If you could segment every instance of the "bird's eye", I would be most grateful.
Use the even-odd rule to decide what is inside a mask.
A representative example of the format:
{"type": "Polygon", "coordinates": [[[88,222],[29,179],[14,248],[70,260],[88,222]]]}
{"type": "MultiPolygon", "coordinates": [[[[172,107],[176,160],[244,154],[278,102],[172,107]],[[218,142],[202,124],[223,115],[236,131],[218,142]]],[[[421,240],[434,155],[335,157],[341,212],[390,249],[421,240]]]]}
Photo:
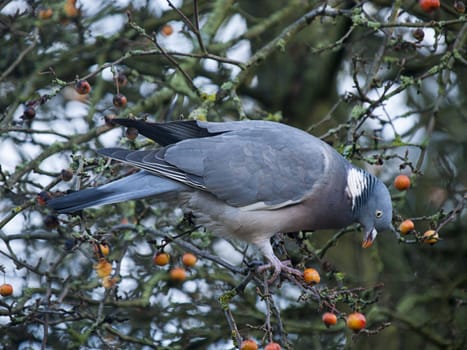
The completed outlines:
{"type": "Polygon", "coordinates": [[[381,218],[383,216],[383,212],[381,210],[377,210],[375,214],[376,218],[381,218]]]}

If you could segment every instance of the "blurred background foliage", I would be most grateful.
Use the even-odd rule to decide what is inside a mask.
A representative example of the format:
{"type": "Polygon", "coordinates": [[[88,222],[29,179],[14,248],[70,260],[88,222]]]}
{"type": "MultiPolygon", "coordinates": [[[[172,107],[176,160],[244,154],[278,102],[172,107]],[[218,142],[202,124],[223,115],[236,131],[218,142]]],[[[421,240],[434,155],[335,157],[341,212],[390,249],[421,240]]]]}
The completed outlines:
{"type": "Polygon", "coordinates": [[[233,349],[243,339],[254,338],[261,347],[273,339],[287,349],[465,349],[467,345],[467,253],[465,199],[467,176],[467,56],[467,24],[462,1],[444,1],[433,11],[423,11],[418,1],[227,1],[30,1],[0,1],[0,184],[0,281],[13,285],[13,295],[0,297],[0,347],[7,349],[55,349],[66,344],[68,348],[137,349],[233,349]],[[155,147],[141,137],[132,140],[121,130],[105,123],[115,115],[161,122],[182,118],[216,121],[250,118],[275,120],[295,125],[323,138],[356,164],[366,167],[386,182],[393,196],[396,228],[403,219],[413,219],[416,230],[399,241],[392,233],[382,233],[371,249],[360,248],[361,235],[354,228],[337,232],[299,233],[277,237],[277,252],[300,268],[315,267],[322,276],[316,288],[285,280],[282,285],[267,285],[246,267],[260,256],[239,242],[219,239],[191,225],[179,210],[146,200],[87,210],[79,216],[55,215],[38,198],[38,194],[89,187],[131,172],[130,168],[99,158],[94,150],[102,146],[155,147]],[[168,273],[188,250],[199,258],[184,282],[173,282],[168,273]],[[355,334],[345,327],[345,316],[355,309],[367,315],[367,329],[355,334]],[[410,175],[413,187],[399,193],[391,182],[400,173],[410,175]],[[169,252],[172,262],[163,267],[153,265],[153,253],[162,250],[169,252]],[[338,313],[338,325],[326,329],[320,318],[325,311],[338,313]],[[431,246],[419,238],[428,229],[437,230],[442,240],[431,246]],[[81,96],[74,87],[77,80],[87,80],[93,90],[81,96]],[[117,93],[124,94],[129,103],[121,109],[114,106],[112,100],[117,93]],[[99,260],[112,264],[110,276],[99,260]],[[73,174],[71,181],[61,171],[70,168],[73,174]],[[110,246],[110,255],[104,255],[101,244],[110,246]]]}

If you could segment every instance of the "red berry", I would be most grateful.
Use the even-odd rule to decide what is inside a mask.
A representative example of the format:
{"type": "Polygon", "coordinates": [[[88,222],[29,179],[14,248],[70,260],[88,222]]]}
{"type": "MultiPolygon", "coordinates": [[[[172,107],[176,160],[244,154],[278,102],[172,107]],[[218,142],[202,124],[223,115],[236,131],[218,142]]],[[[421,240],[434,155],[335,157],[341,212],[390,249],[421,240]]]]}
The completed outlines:
{"type": "Polygon", "coordinates": [[[264,349],[265,350],[281,350],[281,347],[278,343],[272,342],[268,344],[267,344],[264,349]]]}
{"type": "Polygon", "coordinates": [[[80,80],[76,82],[75,86],[75,90],[76,90],[78,94],[83,95],[87,94],[91,91],[91,87],[88,81],[84,80],[80,80]]]}
{"type": "Polygon", "coordinates": [[[366,327],[366,319],[364,315],[358,312],[354,312],[350,314],[349,314],[347,318],[346,324],[348,328],[352,329],[353,331],[357,332],[366,327]]]}
{"type": "Polygon", "coordinates": [[[333,313],[327,312],[322,315],[322,320],[324,324],[328,327],[337,323],[337,316],[333,313]]]}
{"type": "Polygon", "coordinates": [[[400,191],[406,190],[410,187],[411,183],[410,178],[406,175],[399,175],[395,178],[394,183],[394,187],[400,191]]]}
{"type": "Polygon", "coordinates": [[[440,6],[440,1],[438,0],[420,0],[419,3],[423,11],[427,12],[431,12],[439,8],[440,6]]]}
{"type": "Polygon", "coordinates": [[[47,201],[51,199],[51,197],[50,193],[46,191],[42,191],[36,196],[36,200],[38,204],[42,206],[46,205],[47,201]]]}
{"type": "Polygon", "coordinates": [[[5,283],[1,285],[0,286],[0,295],[3,296],[3,297],[12,295],[13,291],[13,286],[11,284],[5,283]]]}
{"type": "Polygon", "coordinates": [[[73,176],[73,172],[69,169],[62,169],[60,174],[63,181],[67,182],[71,180],[73,176]]]}
{"type": "Polygon", "coordinates": [[[113,98],[113,102],[114,106],[118,107],[119,108],[125,107],[127,103],[127,99],[125,95],[118,93],[120,94],[116,94],[113,98]]]}
{"type": "Polygon", "coordinates": [[[411,231],[413,231],[415,227],[413,221],[409,220],[405,220],[400,224],[399,229],[399,230],[402,235],[406,235],[407,234],[411,231]]]}
{"type": "Polygon", "coordinates": [[[34,108],[32,107],[26,107],[24,111],[23,112],[22,119],[27,120],[31,120],[35,118],[36,112],[34,108]]]}
{"type": "Polygon", "coordinates": [[[258,346],[257,344],[254,340],[248,339],[246,340],[245,340],[241,343],[240,350],[258,350],[258,346]]]}
{"type": "Polygon", "coordinates": [[[424,34],[425,36],[423,29],[419,28],[416,28],[412,33],[413,37],[418,41],[420,42],[421,41],[424,39],[424,34]]]}

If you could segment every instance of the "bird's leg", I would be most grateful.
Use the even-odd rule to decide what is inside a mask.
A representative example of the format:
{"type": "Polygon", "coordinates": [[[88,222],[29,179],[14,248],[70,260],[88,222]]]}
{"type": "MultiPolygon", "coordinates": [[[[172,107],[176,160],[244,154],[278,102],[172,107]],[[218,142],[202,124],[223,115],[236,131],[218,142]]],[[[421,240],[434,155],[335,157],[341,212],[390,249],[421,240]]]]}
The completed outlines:
{"type": "Polygon", "coordinates": [[[269,239],[256,243],[256,244],[264,255],[269,261],[269,263],[258,267],[257,271],[262,274],[265,270],[274,269],[271,277],[267,282],[271,284],[275,282],[282,272],[286,272],[287,273],[298,277],[303,275],[302,272],[292,267],[290,261],[281,261],[274,253],[271,245],[269,239]]]}

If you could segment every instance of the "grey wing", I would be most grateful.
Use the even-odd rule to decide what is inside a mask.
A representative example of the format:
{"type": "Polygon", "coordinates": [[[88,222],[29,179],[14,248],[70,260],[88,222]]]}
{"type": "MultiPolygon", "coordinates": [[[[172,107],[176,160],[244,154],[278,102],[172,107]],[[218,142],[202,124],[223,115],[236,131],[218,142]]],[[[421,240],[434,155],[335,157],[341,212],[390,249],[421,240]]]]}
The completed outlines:
{"type": "Polygon", "coordinates": [[[190,172],[203,179],[205,189],[230,205],[237,207],[248,207],[252,209],[275,209],[302,201],[312,190],[314,186],[318,186],[326,176],[329,160],[328,155],[330,147],[320,140],[297,129],[275,123],[248,129],[241,129],[228,132],[210,138],[192,139],[184,140],[168,148],[165,154],[165,160],[176,167],[190,172]]]}
{"type": "Polygon", "coordinates": [[[99,151],[105,155],[145,170],[180,182],[192,187],[207,191],[234,207],[248,207],[252,209],[274,209],[300,202],[309,193],[326,178],[329,167],[329,158],[338,154],[332,148],[320,140],[302,131],[283,124],[267,122],[252,122],[212,123],[198,122],[199,126],[217,134],[213,136],[187,139],[154,151],[131,151],[119,149],[106,149],[99,151]]]}
{"type": "Polygon", "coordinates": [[[202,178],[184,169],[180,169],[165,161],[164,156],[167,148],[162,148],[158,150],[142,150],[134,151],[118,148],[106,148],[99,150],[100,154],[147,171],[154,174],[174,180],[189,186],[204,190],[206,190],[202,178]]]}

